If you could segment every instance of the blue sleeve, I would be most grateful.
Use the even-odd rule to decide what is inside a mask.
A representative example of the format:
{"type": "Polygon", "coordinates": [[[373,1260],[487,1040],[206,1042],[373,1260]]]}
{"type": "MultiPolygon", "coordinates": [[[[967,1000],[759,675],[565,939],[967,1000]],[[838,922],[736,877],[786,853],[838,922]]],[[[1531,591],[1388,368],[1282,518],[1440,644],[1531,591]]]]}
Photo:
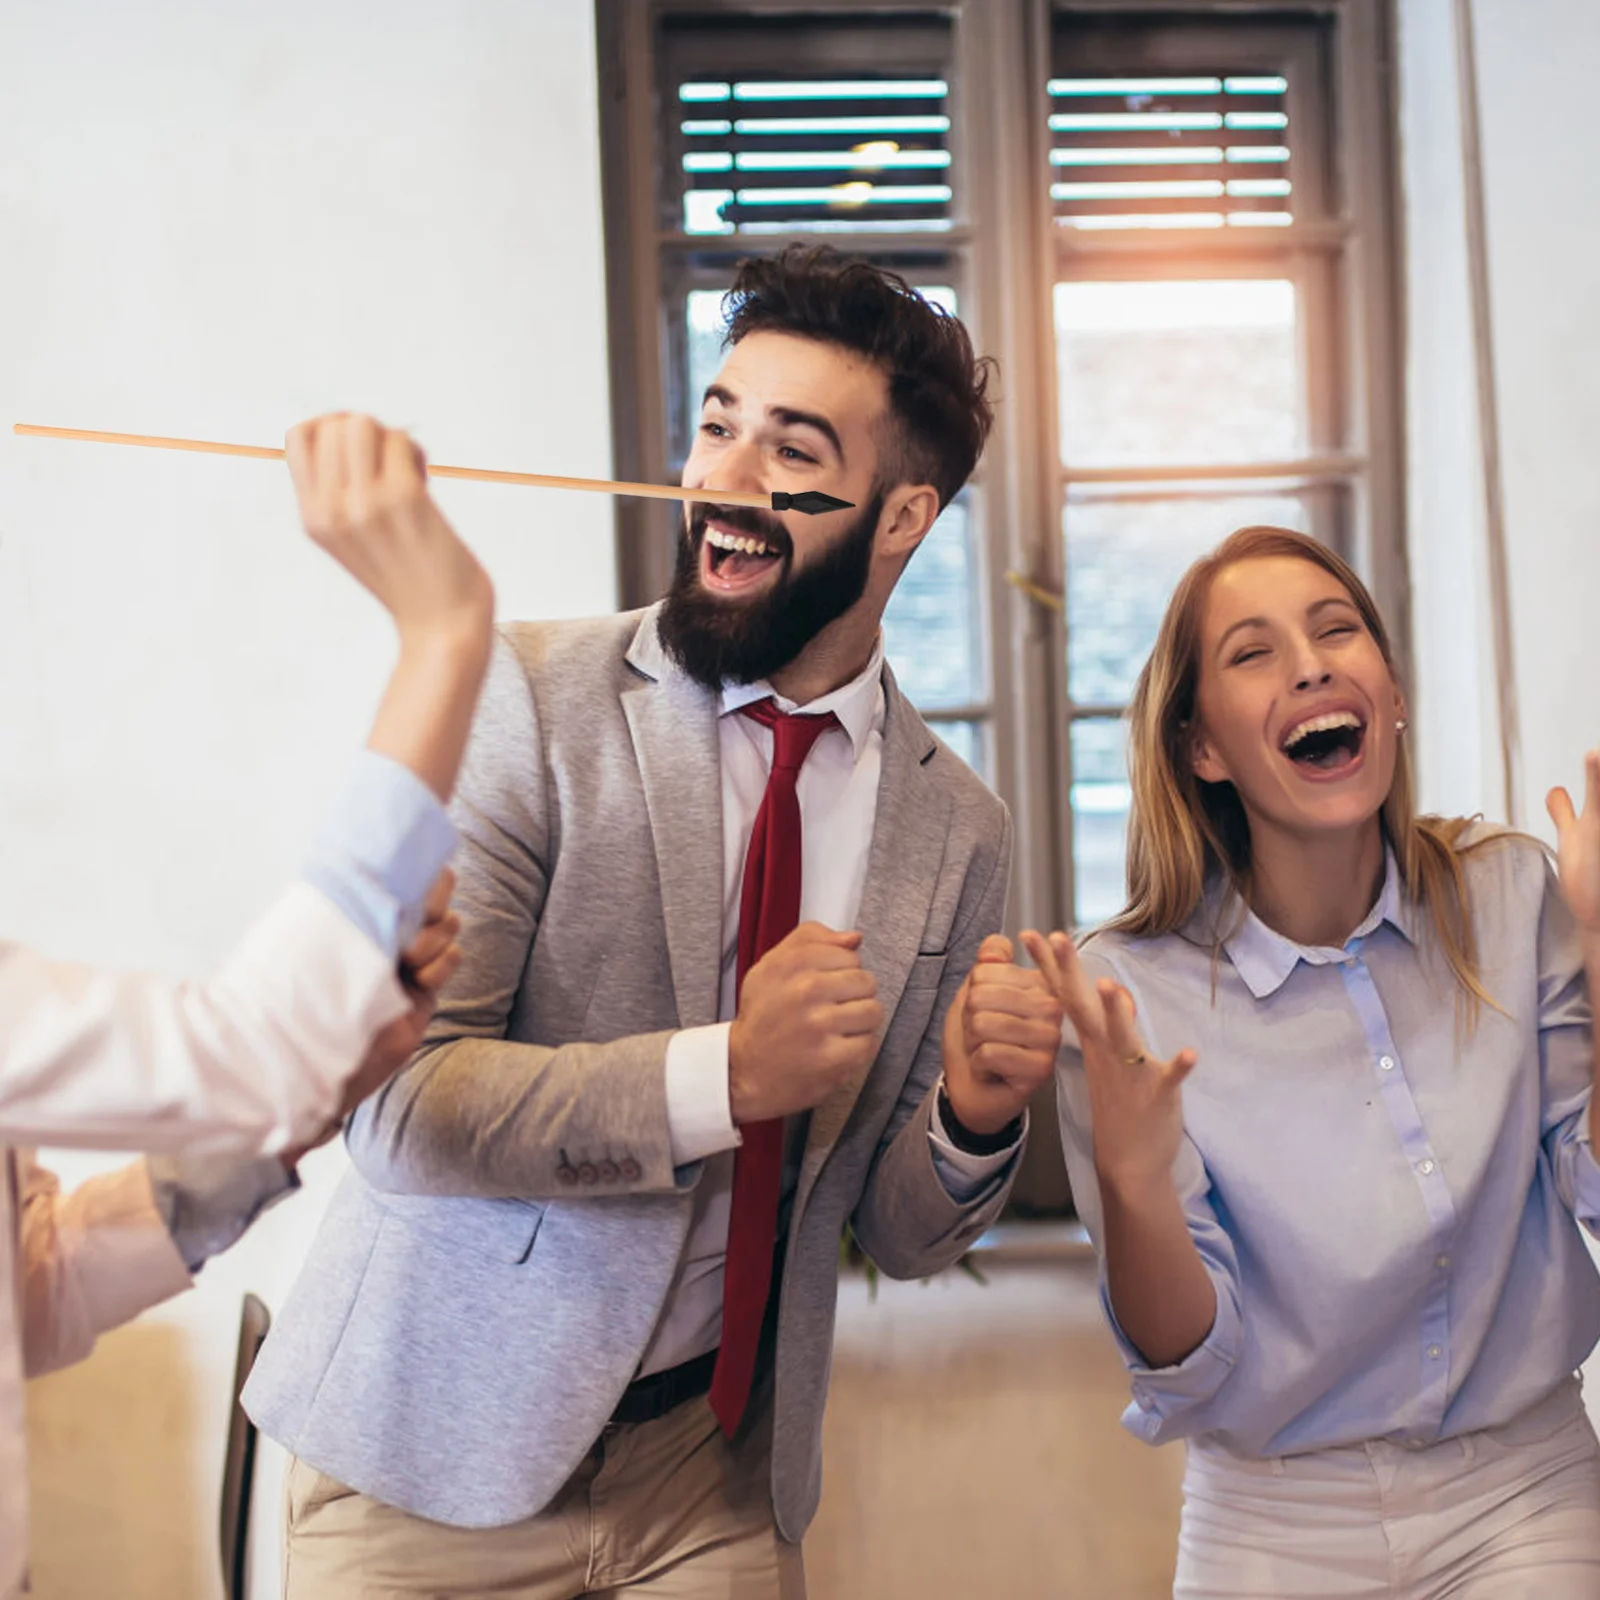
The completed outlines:
{"type": "Polygon", "coordinates": [[[148,1157],[147,1166],[153,1199],[176,1248],[191,1273],[198,1272],[208,1259],[228,1249],[269,1206],[299,1187],[298,1177],[274,1155],[250,1160],[227,1157],[148,1157]]]}
{"type": "Polygon", "coordinates": [[[425,784],[400,763],[370,751],[363,751],[337,804],[328,816],[303,867],[302,876],[387,954],[397,957],[420,927],[428,891],[454,852],[457,835],[443,807],[425,784]]]}
{"type": "Polygon", "coordinates": [[[1600,1168],[1590,1147],[1588,1114],[1594,1071],[1593,1019],[1579,932],[1547,862],[1538,931],[1538,1043],[1541,1079],[1541,1135],[1553,1170],[1557,1191],[1576,1217],[1590,1232],[1600,1235],[1600,1168]]]}

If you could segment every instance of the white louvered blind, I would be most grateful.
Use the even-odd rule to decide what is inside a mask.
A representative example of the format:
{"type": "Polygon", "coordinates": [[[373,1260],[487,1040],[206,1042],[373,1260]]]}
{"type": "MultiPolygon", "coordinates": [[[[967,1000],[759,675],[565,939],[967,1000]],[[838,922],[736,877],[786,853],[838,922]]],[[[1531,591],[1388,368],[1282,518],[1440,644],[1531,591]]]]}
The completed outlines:
{"type": "Polygon", "coordinates": [[[1274,227],[1293,222],[1288,80],[1280,75],[1220,75],[1210,76],[1061,76],[1049,80],[1051,196],[1056,223],[1075,229],[1274,227]]]}
{"type": "Polygon", "coordinates": [[[727,81],[697,79],[676,85],[681,158],[681,227],[688,234],[777,232],[800,228],[846,231],[949,227],[952,201],[948,83],[940,78],[878,76],[846,78],[820,75],[727,81]]]}

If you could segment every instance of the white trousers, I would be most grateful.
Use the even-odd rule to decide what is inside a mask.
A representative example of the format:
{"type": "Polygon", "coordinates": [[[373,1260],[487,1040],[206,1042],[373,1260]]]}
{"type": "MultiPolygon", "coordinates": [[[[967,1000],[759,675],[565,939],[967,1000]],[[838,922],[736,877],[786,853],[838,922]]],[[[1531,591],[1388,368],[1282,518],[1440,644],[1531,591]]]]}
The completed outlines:
{"type": "Polygon", "coordinates": [[[1244,1458],[1210,1443],[1190,1442],[1174,1593],[1175,1600],[1577,1600],[1600,1598],[1600,1450],[1575,1378],[1509,1424],[1420,1448],[1379,1441],[1285,1458],[1244,1458]]]}

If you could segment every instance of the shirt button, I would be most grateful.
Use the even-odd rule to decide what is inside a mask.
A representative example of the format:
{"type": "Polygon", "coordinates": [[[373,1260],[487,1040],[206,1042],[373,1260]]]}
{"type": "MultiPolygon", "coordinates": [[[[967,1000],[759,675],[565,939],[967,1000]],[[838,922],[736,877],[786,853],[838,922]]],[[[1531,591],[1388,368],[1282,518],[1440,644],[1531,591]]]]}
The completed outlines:
{"type": "Polygon", "coordinates": [[[1388,1055],[1384,1055],[1380,1059],[1378,1064],[1383,1071],[1387,1072],[1393,1070],[1396,1064],[1394,1058],[1388,1055]]]}
{"type": "Polygon", "coordinates": [[[1418,1170],[1423,1176],[1431,1175],[1435,1169],[1435,1164],[1434,1160],[1430,1158],[1426,1158],[1418,1164],[1418,1170]]]}
{"type": "Polygon", "coordinates": [[[1430,1360],[1438,1360],[1442,1355],[1442,1348],[1437,1343],[1429,1346],[1426,1353],[1430,1360]]]}

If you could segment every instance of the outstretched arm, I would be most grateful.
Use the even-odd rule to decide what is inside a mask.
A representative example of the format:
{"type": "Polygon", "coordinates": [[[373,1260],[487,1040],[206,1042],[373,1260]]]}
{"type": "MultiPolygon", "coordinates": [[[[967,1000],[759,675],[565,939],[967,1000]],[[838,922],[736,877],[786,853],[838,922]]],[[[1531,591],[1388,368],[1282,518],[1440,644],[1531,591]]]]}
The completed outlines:
{"type": "Polygon", "coordinates": [[[308,529],[391,612],[400,635],[399,659],[365,753],[298,882],[256,923],[210,982],[175,986],[147,974],[107,972],[50,960],[17,945],[0,943],[0,1140],[11,1143],[271,1153],[312,1141],[336,1117],[377,1033],[406,1013],[409,1003],[394,971],[396,957],[421,920],[425,898],[455,844],[440,803],[451,792],[487,658],[494,602],[488,579],[428,498],[420,458],[408,440],[363,418],[339,417],[305,425],[289,435],[288,454],[308,529]]]}

